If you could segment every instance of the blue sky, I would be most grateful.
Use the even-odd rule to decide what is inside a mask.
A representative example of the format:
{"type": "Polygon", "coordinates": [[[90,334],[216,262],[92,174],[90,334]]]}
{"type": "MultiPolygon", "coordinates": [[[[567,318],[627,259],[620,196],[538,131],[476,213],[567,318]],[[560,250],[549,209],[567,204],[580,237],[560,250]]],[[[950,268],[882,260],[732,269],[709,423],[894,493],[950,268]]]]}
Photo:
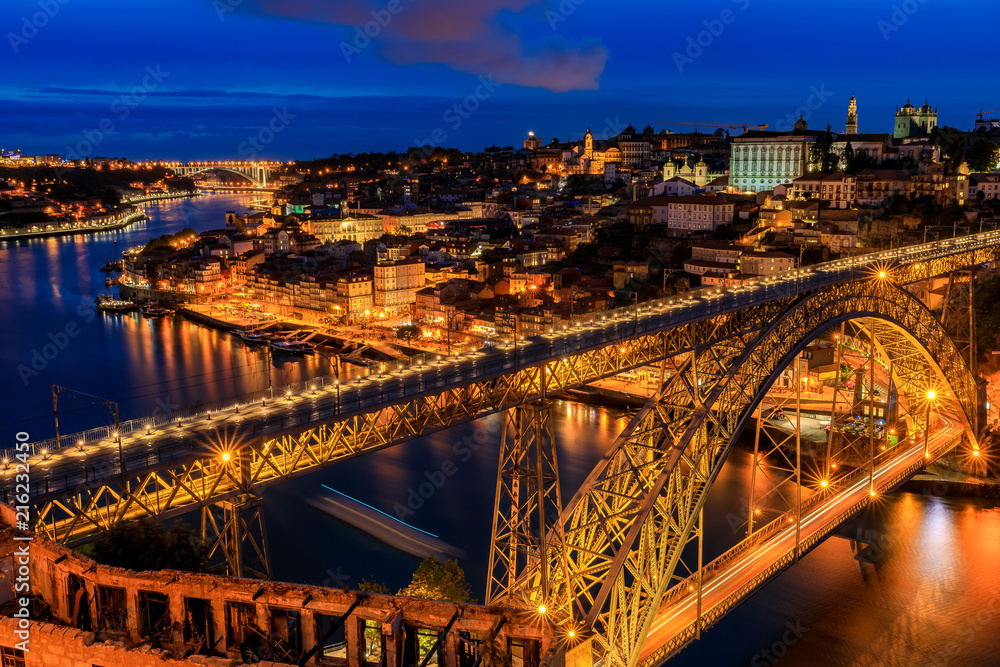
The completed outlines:
{"type": "Polygon", "coordinates": [[[640,126],[659,120],[703,120],[776,124],[805,109],[811,127],[842,127],[850,93],[858,96],[861,132],[890,132],[894,108],[909,99],[939,106],[941,123],[967,129],[979,109],[1000,109],[1000,97],[990,85],[1000,70],[993,27],[1000,16],[1000,3],[983,0],[788,2],[781,0],[713,0],[683,3],[630,0],[200,0],[5,0],[0,7],[0,146],[30,152],[180,159],[248,157],[247,138],[280,127],[256,154],[274,159],[306,159],[338,152],[404,149],[438,134],[443,144],[473,151],[492,144],[518,146],[529,129],[547,139],[579,137],[588,126],[596,132],[630,123],[640,126]]]}

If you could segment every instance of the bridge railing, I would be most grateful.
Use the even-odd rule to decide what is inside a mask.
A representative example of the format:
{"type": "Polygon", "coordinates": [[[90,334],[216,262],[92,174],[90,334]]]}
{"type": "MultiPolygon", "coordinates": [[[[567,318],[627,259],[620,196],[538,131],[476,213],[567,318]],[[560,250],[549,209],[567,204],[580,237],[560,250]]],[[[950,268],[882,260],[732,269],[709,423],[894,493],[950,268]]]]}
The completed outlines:
{"type": "MultiPolygon", "coordinates": [[[[537,363],[594,346],[631,338],[739,309],[763,304],[774,300],[793,297],[804,292],[853,279],[872,276],[872,262],[889,261],[914,262],[970,250],[1000,244],[1000,232],[990,232],[949,242],[945,245],[920,246],[889,251],[816,265],[790,272],[780,277],[766,278],[732,288],[706,288],[575,318],[570,328],[541,335],[542,346],[536,339],[519,354],[515,341],[513,363],[506,358],[498,369],[465,357],[464,366],[452,375],[457,383],[466,382],[494,372],[537,363]]],[[[238,397],[128,421],[120,425],[119,433],[126,435],[174,421],[230,410],[269,397],[269,393],[259,391],[238,397]]],[[[106,426],[31,444],[32,454],[55,451],[69,446],[106,439],[113,436],[114,426],[106,426]]],[[[274,389],[277,395],[300,393],[305,386],[327,387],[334,380],[330,375],[274,389]]],[[[417,355],[406,362],[389,364],[398,368],[417,366],[429,371],[432,355],[417,355]]],[[[13,458],[13,449],[0,451],[0,457],[13,458]]]]}
{"type": "MultiPolygon", "coordinates": [[[[705,611],[700,619],[701,631],[708,629],[721,619],[727,612],[736,606],[746,597],[777,574],[794,563],[794,551],[788,551],[770,565],[721,601],[705,611]]],[[[640,667],[654,667],[661,664],[693,641],[697,635],[699,621],[695,620],[638,663],[640,667]]],[[[919,459],[880,486],[891,490],[908,479],[927,464],[927,460],[919,459]]],[[[837,528],[838,523],[829,523],[802,541],[800,548],[800,555],[806,553],[827,537],[837,528]]],[[[931,456],[928,460],[932,462],[958,444],[953,439],[931,449],[931,456]]],[[[840,516],[850,518],[869,505],[870,498],[863,498],[844,511],[840,516]]],[[[684,592],[690,595],[697,581],[696,573],[682,582],[684,592]]],[[[668,602],[666,595],[661,603],[661,608],[668,602]]],[[[668,601],[675,602],[679,596],[675,596],[668,601]]]]}
{"type": "MultiPolygon", "coordinates": [[[[747,552],[768,541],[794,523],[797,511],[793,509],[782,514],[757,530],[738,544],[703,567],[703,581],[706,581],[716,573],[723,570],[747,552]]],[[[834,497],[833,492],[853,485],[870,475],[866,466],[856,469],[847,475],[836,479],[835,484],[827,487],[824,491],[817,493],[802,501],[801,513],[804,518],[813,509],[834,497]]],[[[681,581],[670,589],[664,596],[661,606],[667,606],[690,594],[697,584],[698,576],[697,571],[681,581]]],[[[874,456],[874,465],[876,469],[894,458],[908,447],[919,444],[916,440],[909,438],[900,441],[897,445],[874,456]]],[[[931,450],[940,453],[950,450],[954,444],[939,445],[931,450]]]]}

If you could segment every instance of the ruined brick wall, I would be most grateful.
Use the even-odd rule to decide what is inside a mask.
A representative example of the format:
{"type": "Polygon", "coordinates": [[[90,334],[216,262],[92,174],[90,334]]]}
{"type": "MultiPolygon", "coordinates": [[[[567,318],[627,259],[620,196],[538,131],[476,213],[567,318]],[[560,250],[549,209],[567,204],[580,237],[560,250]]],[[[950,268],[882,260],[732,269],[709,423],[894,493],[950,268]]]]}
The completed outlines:
{"type": "MultiPolygon", "coordinates": [[[[551,630],[537,618],[512,609],[370,594],[310,586],[173,571],[137,573],[99,564],[37,534],[30,542],[30,582],[33,595],[40,601],[32,605],[31,650],[26,656],[26,665],[134,666],[176,664],[237,665],[246,662],[260,664],[279,659],[292,663],[322,645],[328,651],[314,650],[305,665],[341,667],[363,667],[366,652],[374,646],[387,658],[384,664],[393,667],[414,663],[414,652],[439,635],[443,652],[441,667],[471,666],[470,647],[492,635],[499,650],[536,655],[548,649],[551,630]],[[184,656],[207,646],[216,657],[184,656]],[[339,640],[322,636],[331,626],[337,629],[339,640]]],[[[0,573],[13,571],[16,550],[26,543],[13,538],[27,536],[0,523],[0,573]]],[[[0,617],[0,644],[11,647],[17,643],[17,619],[0,617]]],[[[0,587],[9,591],[13,581],[0,577],[0,587]]]]}
{"type": "MultiPolygon", "coordinates": [[[[110,641],[106,642],[97,641],[93,633],[48,623],[33,623],[31,627],[30,650],[23,654],[26,667],[92,667],[97,664],[103,667],[190,667],[192,661],[174,659],[171,651],[161,651],[142,648],[128,651],[121,642],[110,641]]],[[[16,627],[15,619],[0,616],[0,646],[13,647],[21,640],[13,633],[16,627]]],[[[232,667],[233,661],[227,658],[197,657],[197,663],[209,667],[232,667]]]]}

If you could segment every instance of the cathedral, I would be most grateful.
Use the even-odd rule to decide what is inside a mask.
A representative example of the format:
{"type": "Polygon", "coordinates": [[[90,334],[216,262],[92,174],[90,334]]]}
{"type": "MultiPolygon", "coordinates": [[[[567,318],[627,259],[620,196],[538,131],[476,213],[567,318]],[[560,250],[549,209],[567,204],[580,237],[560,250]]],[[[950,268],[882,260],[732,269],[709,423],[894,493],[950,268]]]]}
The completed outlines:
{"type": "Polygon", "coordinates": [[[901,108],[897,108],[896,112],[893,138],[898,139],[919,135],[928,135],[937,125],[937,107],[932,109],[926,101],[924,105],[918,108],[912,106],[909,101],[901,108]]]}

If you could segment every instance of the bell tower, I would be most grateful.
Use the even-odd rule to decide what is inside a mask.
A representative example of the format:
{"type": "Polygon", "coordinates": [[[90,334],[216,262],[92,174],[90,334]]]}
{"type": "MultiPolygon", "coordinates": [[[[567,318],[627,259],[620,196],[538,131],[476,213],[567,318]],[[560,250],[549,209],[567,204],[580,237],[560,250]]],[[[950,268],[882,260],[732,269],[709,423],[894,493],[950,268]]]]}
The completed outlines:
{"type": "Polygon", "coordinates": [[[858,134],[858,127],[857,104],[855,96],[853,94],[849,102],[845,133],[849,135],[858,134]]]}

